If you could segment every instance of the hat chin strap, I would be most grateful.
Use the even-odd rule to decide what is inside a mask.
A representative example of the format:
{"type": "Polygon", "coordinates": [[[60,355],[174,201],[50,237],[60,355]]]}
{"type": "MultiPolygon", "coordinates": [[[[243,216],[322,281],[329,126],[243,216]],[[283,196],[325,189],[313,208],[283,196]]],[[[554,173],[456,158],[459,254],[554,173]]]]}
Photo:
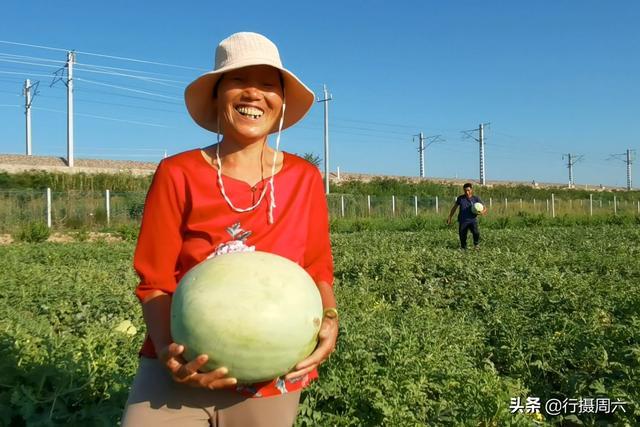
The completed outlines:
{"type": "MultiPolygon", "coordinates": [[[[229,198],[226,193],[222,179],[222,166],[219,154],[219,148],[221,144],[221,136],[219,118],[218,116],[218,128],[216,150],[217,174],[219,187],[224,198],[230,208],[236,212],[242,213],[251,211],[259,206],[266,194],[267,186],[265,186],[259,198],[255,204],[247,208],[239,208],[234,205],[229,198]]],[[[270,192],[269,216],[268,220],[269,224],[273,224],[273,210],[276,206],[275,199],[275,192],[274,179],[276,166],[277,156],[279,149],[282,128],[283,127],[286,105],[283,101],[281,119],[280,117],[278,132],[276,139],[276,146],[273,159],[271,175],[269,180],[270,192]]]]}

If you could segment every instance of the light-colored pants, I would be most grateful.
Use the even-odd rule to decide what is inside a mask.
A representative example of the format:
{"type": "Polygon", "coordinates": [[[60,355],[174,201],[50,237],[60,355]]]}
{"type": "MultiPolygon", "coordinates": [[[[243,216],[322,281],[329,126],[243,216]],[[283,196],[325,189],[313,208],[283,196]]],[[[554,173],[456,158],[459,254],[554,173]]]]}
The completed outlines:
{"type": "Polygon", "coordinates": [[[211,390],[193,387],[177,383],[172,379],[166,368],[156,359],[142,357],[131,389],[122,420],[122,427],[168,426],[189,427],[202,426],[225,427],[291,427],[295,420],[301,392],[294,392],[273,397],[257,398],[247,398],[232,390],[211,390]]]}

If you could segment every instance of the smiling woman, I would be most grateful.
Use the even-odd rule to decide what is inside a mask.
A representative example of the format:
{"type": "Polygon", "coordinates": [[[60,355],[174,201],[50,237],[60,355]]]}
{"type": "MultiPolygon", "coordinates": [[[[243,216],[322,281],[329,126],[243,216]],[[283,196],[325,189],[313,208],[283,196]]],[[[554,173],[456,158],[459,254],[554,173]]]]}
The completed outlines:
{"type": "Polygon", "coordinates": [[[186,88],[185,97],[187,109],[197,124],[217,134],[217,143],[207,147],[194,149],[163,160],[158,167],[146,199],[142,223],[134,258],[134,266],[140,278],[136,293],[141,302],[148,333],[142,349],[139,369],[130,393],[122,426],[138,426],[178,423],[182,425],[214,425],[291,426],[295,420],[301,389],[318,377],[317,367],[326,360],[335,347],[338,331],[338,319],[333,288],[333,263],[329,238],[327,205],[318,168],[300,157],[279,150],[281,132],[303,118],[313,104],[314,94],[292,73],[283,67],[276,46],[264,36],[254,33],[237,33],[222,41],[217,49],[214,70],[201,76],[186,88]],[[320,293],[324,313],[315,350],[284,376],[256,384],[238,385],[236,379],[228,377],[225,366],[210,372],[201,372],[211,355],[201,355],[191,360],[184,359],[185,347],[173,342],[170,332],[170,313],[171,299],[182,277],[202,260],[238,251],[263,251],[282,256],[302,266],[314,281],[320,293]],[[268,135],[276,133],[275,149],[268,145],[268,135]]]}

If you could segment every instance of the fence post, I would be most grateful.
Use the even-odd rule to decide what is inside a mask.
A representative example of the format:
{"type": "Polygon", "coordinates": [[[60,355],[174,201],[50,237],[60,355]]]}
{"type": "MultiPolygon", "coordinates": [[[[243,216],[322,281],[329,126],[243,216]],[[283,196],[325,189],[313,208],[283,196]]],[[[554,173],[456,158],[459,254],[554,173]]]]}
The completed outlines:
{"type": "Polygon", "coordinates": [[[435,196],[435,209],[437,215],[439,213],[439,209],[438,196],[435,196]]]}
{"type": "Polygon", "coordinates": [[[600,198],[599,203],[600,206],[598,207],[602,208],[602,198],[600,198]]]}
{"type": "Polygon", "coordinates": [[[47,210],[47,227],[50,228],[52,227],[52,195],[51,190],[48,186],[46,190],[47,210]]]}
{"type": "Polygon", "coordinates": [[[371,199],[370,195],[367,195],[367,199],[368,213],[370,217],[371,214],[371,199]]]}
{"type": "Polygon", "coordinates": [[[342,194],[341,197],[341,214],[343,218],[345,215],[344,197],[342,194]]]}
{"type": "Polygon", "coordinates": [[[418,197],[416,196],[414,196],[415,212],[416,217],[418,214],[418,197]]]}
{"type": "Polygon", "coordinates": [[[395,215],[395,195],[392,195],[392,213],[394,217],[395,215]]]}
{"type": "Polygon", "coordinates": [[[569,199],[569,205],[571,211],[572,209],[572,199],[569,199]]]}
{"type": "Polygon", "coordinates": [[[589,195],[590,203],[590,216],[593,216],[593,198],[592,194],[589,195]]]}
{"type": "Polygon", "coordinates": [[[614,196],[613,202],[614,208],[614,215],[617,215],[617,199],[615,195],[614,196]]]}
{"type": "Polygon", "coordinates": [[[555,196],[553,192],[551,195],[551,202],[552,214],[552,218],[555,218],[555,196]]]}
{"type": "Polygon", "coordinates": [[[523,201],[521,197],[520,199],[520,209],[524,208],[523,207],[523,201]]]}
{"type": "Polygon", "coordinates": [[[505,212],[505,214],[508,207],[508,200],[506,197],[504,200],[505,212]]]}
{"type": "Polygon", "coordinates": [[[547,213],[548,213],[550,209],[549,206],[549,199],[546,199],[546,207],[547,213]]]}
{"type": "Polygon", "coordinates": [[[533,202],[533,208],[535,212],[536,209],[536,200],[534,197],[533,202]]]}
{"type": "Polygon", "coordinates": [[[637,211],[639,215],[640,213],[640,201],[637,201],[637,211]]]}
{"type": "Polygon", "coordinates": [[[490,197],[489,200],[489,207],[492,208],[492,197],[490,197]]]}
{"type": "Polygon", "coordinates": [[[110,223],[110,190],[108,189],[106,190],[105,191],[105,201],[106,213],[107,225],[111,224],[110,223]]]}

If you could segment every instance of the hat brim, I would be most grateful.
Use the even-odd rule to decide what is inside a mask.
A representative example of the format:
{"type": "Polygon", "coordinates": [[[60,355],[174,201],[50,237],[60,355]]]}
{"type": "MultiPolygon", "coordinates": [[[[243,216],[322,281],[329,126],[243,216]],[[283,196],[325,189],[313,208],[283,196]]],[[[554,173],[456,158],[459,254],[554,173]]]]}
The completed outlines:
{"type": "MultiPolygon", "coordinates": [[[[187,86],[184,96],[187,109],[194,121],[200,126],[212,132],[219,133],[217,116],[218,116],[217,105],[213,96],[213,90],[216,84],[223,74],[230,71],[256,65],[266,65],[253,63],[241,64],[237,63],[230,67],[225,67],[203,74],[187,86]]],[[[301,120],[311,108],[315,99],[314,93],[291,72],[281,67],[267,64],[279,70],[283,78],[286,108],[284,120],[282,129],[286,129],[301,120]]],[[[278,132],[279,123],[275,123],[270,133],[278,132]]]]}

